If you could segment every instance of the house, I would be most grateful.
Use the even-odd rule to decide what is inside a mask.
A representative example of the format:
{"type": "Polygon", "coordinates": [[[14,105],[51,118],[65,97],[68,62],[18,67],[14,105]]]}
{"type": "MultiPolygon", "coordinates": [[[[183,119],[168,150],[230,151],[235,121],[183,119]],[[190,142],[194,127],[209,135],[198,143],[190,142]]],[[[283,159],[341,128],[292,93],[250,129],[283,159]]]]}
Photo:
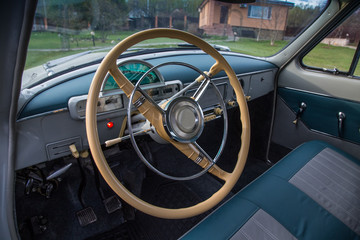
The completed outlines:
{"type": "Polygon", "coordinates": [[[284,35],[286,27],[286,21],[289,9],[293,7],[294,3],[276,0],[256,0],[256,2],[249,4],[227,3],[214,0],[204,0],[199,7],[200,16],[199,21],[199,28],[204,30],[205,34],[232,37],[245,37],[265,39],[270,39],[275,37],[275,39],[282,39],[284,35]]]}

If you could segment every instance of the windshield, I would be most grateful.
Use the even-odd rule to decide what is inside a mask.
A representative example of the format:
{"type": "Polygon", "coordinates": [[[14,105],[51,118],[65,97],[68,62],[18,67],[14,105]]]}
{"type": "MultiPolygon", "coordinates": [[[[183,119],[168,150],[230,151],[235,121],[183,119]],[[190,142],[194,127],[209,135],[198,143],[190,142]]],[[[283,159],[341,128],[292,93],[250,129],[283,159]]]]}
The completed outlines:
{"type": "MultiPolygon", "coordinates": [[[[56,73],[72,69],[84,64],[101,60],[110,49],[121,40],[138,31],[150,28],[172,28],[184,30],[200,37],[220,50],[230,51],[261,57],[274,55],[287,45],[290,41],[321,13],[327,4],[327,0],[257,0],[253,3],[244,4],[234,3],[228,3],[212,0],[39,0],[36,11],[32,33],[29,45],[25,69],[23,76],[22,88],[32,86],[56,73]]],[[[173,39],[162,38],[144,41],[133,47],[133,51],[162,48],[174,48],[179,49],[190,46],[173,39]]]]}

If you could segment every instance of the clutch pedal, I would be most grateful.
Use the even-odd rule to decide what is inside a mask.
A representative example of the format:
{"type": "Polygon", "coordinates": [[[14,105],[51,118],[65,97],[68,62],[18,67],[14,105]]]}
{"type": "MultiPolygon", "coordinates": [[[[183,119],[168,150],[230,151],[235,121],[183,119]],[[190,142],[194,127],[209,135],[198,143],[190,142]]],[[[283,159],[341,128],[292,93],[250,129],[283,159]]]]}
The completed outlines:
{"type": "Polygon", "coordinates": [[[103,202],[105,206],[106,210],[109,214],[114,212],[119,209],[121,209],[122,206],[120,201],[117,196],[114,195],[104,200],[103,202]]]}
{"type": "Polygon", "coordinates": [[[92,208],[90,207],[88,207],[84,209],[77,212],[76,214],[79,222],[82,227],[86,226],[92,223],[97,221],[97,217],[92,208]]]}

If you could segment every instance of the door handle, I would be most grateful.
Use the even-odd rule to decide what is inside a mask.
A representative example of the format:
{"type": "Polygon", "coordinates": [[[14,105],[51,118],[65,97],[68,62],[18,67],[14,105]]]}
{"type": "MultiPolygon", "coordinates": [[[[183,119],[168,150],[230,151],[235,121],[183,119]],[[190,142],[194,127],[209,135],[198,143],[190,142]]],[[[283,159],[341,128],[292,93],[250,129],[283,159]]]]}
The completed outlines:
{"type": "Polygon", "coordinates": [[[298,110],[296,116],[295,121],[294,119],[293,124],[297,125],[297,123],[301,116],[305,110],[307,106],[305,102],[301,102],[298,110]]]}
{"type": "Polygon", "coordinates": [[[338,120],[338,136],[342,138],[343,137],[344,127],[344,121],[346,117],[345,113],[341,112],[338,112],[337,116],[338,120]]]}

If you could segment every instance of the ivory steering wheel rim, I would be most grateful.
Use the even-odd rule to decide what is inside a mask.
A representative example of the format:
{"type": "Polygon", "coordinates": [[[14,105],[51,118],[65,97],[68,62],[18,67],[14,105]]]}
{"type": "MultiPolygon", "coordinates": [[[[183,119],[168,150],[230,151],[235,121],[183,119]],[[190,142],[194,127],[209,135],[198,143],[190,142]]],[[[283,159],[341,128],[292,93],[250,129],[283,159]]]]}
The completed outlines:
{"type": "MultiPolygon", "coordinates": [[[[107,183],[117,195],[130,205],[143,212],[156,217],[171,219],[177,219],[186,218],[198,215],[216,206],[220,201],[226,197],[236,183],[240,176],[245,165],[249,149],[250,141],[250,123],[249,114],[245,97],[240,84],[233,70],[223,56],[207,43],[201,39],[191,34],[179,30],[169,29],[151,29],[136,33],[128,37],[116,45],[105,57],[98,68],[95,74],[89,90],[86,109],[86,129],[89,146],[95,162],[101,174],[107,183]],[[231,173],[222,172],[224,183],[222,187],[209,198],[195,205],[186,208],[172,209],[156,206],[149,203],[139,198],[132,193],[119,181],[110,168],[102,151],[97,128],[97,119],[96,110],[98,98],[102,83],[107,73],[110,72],[116,81],[124,81],[123,76],[118,69],[116,63],[117,58],[129,48],[138,43],[144,40],[162,37],[172,38],[182,40],[198,47],[206,53],[216,60],[216,62],[209,71],[212,76],[220,71],[224,70],[236,95],[236,99],[240,110],[240,118],[242,126],[241,141],[241,146],[236,165],[231,173]]],[[[118,86],[129,96],[134,86],[130,82],[118,86]]],[[[150,113],[144,117],[151,118],[156,124],[158,117],[154,112],[152,116],[149,110],[150,113]]],[[[214,174],[218,170],[213,167],[208,171],[214,174]]]]}

